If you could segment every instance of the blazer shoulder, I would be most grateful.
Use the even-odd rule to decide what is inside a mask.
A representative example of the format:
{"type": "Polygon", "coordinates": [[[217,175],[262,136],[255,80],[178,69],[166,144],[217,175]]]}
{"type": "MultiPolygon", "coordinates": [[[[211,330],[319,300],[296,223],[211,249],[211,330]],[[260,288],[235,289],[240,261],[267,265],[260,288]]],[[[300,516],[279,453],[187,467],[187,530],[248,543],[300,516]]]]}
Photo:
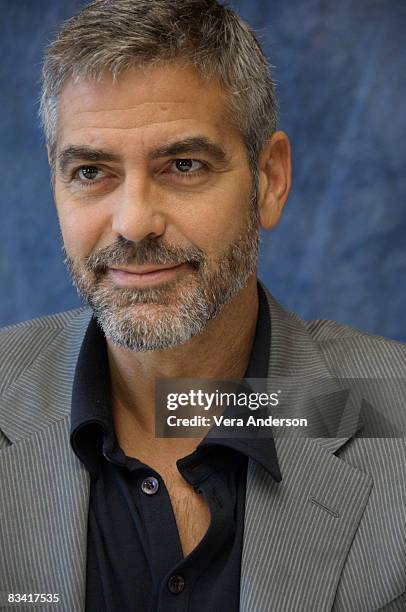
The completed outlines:
{"type": "Polygon", "coordinates": [[[402,342],[366,332],[354,327],[327,320],[312,320],[305,323],[307,331],[318,345],[325,358],[337,373],[342,376],[377,377],[404,377],[406,373],[406,344],[402,342]]]}
{"type": "Polygon", "coordinates": [[[90,318],[90,310],[84,307],[33,319],[5,327],[0,330],[0,395],[36,360],[36,358],[59,337],[68,334],[74,334],[76,328],[82,328],[83,323],[90,318]]]}

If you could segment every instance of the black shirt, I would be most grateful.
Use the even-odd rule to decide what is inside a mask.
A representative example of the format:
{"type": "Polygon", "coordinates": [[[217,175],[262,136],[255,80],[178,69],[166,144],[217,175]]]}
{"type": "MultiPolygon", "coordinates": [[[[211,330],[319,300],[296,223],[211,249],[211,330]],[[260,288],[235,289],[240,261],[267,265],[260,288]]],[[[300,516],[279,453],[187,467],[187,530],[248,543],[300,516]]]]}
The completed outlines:
{"type": "MultiPolygon", "coordinates": [[[[120,447],[115,434],[111,409],[109,372],[105,337],[93,317],[87,329],[77,364],[73,388],[71,419],[71,446],[91,474],[88,526],[86,591],[86,610],[92,612],[214,612],[236,612],[239,608],[241,559],[244,525],[246,478],[248,457],[260,463],[277,481],[281,480],[273,439],[214,439],[208,434],[191,454],[177,461],[178,472],[206,499],[212,517],[208,531],[194,550],[184,559],[174,515],[168,493],[161,475],[137,459],[126,456],[120,447]]],[[[259,307],[255,338],[245,378],[267,378],[270,335],[269,308],[263,291],[258,283],[259,307]]]]}

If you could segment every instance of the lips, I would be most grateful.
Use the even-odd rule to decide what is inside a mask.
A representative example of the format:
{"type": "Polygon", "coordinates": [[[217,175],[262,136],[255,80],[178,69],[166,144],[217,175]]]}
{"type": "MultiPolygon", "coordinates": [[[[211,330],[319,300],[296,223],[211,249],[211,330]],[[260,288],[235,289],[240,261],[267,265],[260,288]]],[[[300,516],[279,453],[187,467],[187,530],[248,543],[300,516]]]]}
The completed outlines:
{"type": "Polygon", "coordinates": [[[172,264],[164,265],[146,265],[134,267],[127,267],[123,266],[117,267],[110,267],[109,269],[113,271],[120,272],[137,275],[146,275],[166,270],[170,270],[178,267],[183,264],[172,264]]]}
{"type": "Polygon", "coordinates": [[[161,264],[155,265],[151,264],[139,266],[109,267],[108,274],[115,284],[120,287],[135,288],[140,288],[150,286],[158,285],[162,283],[166,283],[178,274],[178,269],[182,268],[186,265],[182,263],[180,264],[171,264],[165,265],[161,264]]]}

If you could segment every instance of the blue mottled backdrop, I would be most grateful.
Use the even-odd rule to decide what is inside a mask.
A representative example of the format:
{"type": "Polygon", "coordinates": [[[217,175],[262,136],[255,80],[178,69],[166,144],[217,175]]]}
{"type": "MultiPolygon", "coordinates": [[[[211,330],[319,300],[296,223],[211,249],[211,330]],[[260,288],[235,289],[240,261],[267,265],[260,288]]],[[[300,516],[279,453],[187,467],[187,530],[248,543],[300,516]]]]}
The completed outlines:
{"type": "MultiPolygon", "coordinates": [[[[396,339],[406,340],[406,102],[406,0],[278,0],[236,0],[231,3],[256,30],[274,68],[281,110],[280,128],[288,132],[293,146],[294,170],[293,191],[280,225],[262,238],[260,276],[282,304],[306,318],[330,318],[396,339]]],[[[58,226],[49,185],[47,161],[37,120],[38,82],[43,48],[61,21],[73,14],[81,3],[75,0],[0,0],[0,181],[1,185],[0,262],[1,291],[0,326],[79,305],[63,267],[58,226]]]]}

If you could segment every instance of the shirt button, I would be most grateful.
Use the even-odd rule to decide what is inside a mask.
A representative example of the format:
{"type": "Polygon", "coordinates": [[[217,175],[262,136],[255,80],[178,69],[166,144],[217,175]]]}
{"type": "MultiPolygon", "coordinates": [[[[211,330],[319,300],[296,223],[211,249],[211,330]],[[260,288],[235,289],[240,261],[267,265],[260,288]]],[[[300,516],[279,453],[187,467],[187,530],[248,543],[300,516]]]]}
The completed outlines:
{"type": "Polygon", "coordinates": [[[144,493],[148,495],[153,495],[158,492],[159,487],[159,483],[157,479],[157,478],[151,476],[146,478],[142,481],[141,488],[144,493]]]}
{"type": "Polygon", "coordinates": [[[178,594],[183,591],[185,586],[185,582],[184,578],[180,575],[173,575],[169,578],[168,583],[168,587],[171,593],[178,594]]]}

